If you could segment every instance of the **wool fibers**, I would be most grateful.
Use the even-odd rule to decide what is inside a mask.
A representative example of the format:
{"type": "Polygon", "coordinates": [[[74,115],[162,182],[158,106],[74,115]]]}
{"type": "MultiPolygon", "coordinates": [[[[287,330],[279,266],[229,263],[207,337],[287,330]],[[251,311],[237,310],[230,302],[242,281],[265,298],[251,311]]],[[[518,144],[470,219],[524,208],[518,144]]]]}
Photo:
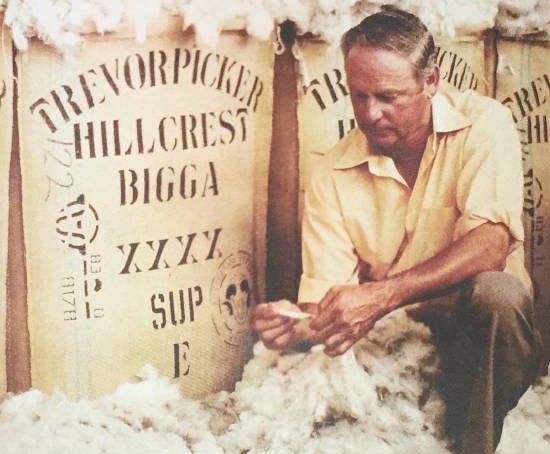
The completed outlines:
{"type": "Polygon", "coordinates": [[[528,0],[520,2],[509,0],[500,1],[499,13],[496,19],[497,28],[504,34],[510,36],[515,36],[529,34],[545,33],[547,35],[550,31],[550,0],[528,0]]]}
{"type": "Polygon", "coordinates": [[[436,453],[448,452],[440,423],[444,417],[444,406],[431,385],[438,373],[438,359],[427,328],[408,319],[402,311],[380,321],[370,334],[344,355],[333,359],[325,355],[319,347],[308,353],[283,355],[267,350],[260,343],[255,346],[255,357],[246,367],[242,380],[229,397],[239,418],[220,438],[220,442],[228,452],[248,451],[254,453],[303,453],[334,452],[334,447],[339,445],[338,452],[357,452],[360,446],[364,452],[381,452],[406,453],[421,446],[436,453]]]}
{"type": "Polygon", "coordinates": [[[27,48],[29,38],[35,36],[62,51],[73,48],[82,42],[80,34],[82,30],[91,28],[99,33],[118,30],[125,24],[133,24],[138,41],[145,39],[147,24],[155,19],[159,13],[182,16],[184,28],[193,27],[198,44],[214,46],[221,31],[228,27],[237,27],[246,30],[250,35],[262,40],[269,39],[274,28],[286,20],[294,21],[298,34],[310,33],[336,46],[343,32],[366,16],[379,10],[383,4],[391,4],[418,15],[436,36],[449,36],[479,33],[496,25],[502,33],[513,35],[521,35],[527,33],[548,32],[550,25],[550,0],[528,0],[520,3],[509,0],[212,0],[208,2],[201,0],[149,0],[145,3],[134,0],[0,0],[0,8],[6,7],[5,22],[11,29],[16,46],[22,50],[27,48]]]}
{"type": "Polygon", "coordinates": [[[64,452],[160,452],[234,453],[246,450],[253,452],[287,453],[330,452],[336,446],[348,446],[350,451],[362,445],[372,452],[407,452],[420,446],[427,447],[435,452],[447,452],[441,426],[445,408],[432,385],[438,374],[438,359],[427,328],[410,320],[401,312],[385,318],[351,351],[332,360],[318,347],[311,352],[282,354],[268,350],[260,343],[256,344],[253,358],[246,366],[242,378],[233,392],[221,392],[197,401],[182,396],[177,385],[160,376],[149,365],[143,368],[139,382],[122,384],[113,393],[98,400],[71,402],[59,391],[50,396],[35,390],[11,397],[0,405],[0,438],[3,442],[0,452],[12,453],[27,452],[55,453],[64,452]]]}
{"type": "Polygon", "coordinates": [[[507,416],[505,420],[503,433],[500,444],[497,450],[497,454],[515,454],[519,453],[540,454],[545,454],[550,452],[550,368],[549,366],[548,374],[532,387],[528,391],[520,400],[518,404],[507,416]]]}
{"type": "MultiPolygon", "coordinates": [[[[95,400],[70,401],[59,391],[49,395],[33,390],[6,399],[0,406],[0,454],[41,453],[185,453],[212,454],[249,452],[254,453],[408,453],[413,452],[450,453],[449,443],[443,431],[445,407],[434,385],[439,375],[439,362],[427,328],[407,318],[403,311],[398,311],[378,322],[373,330],[352,349],[338,358],[328,358],[318,346],[308,353],[282,354],[265,348],[260,342],[254,346],[254,356],[245,367],[242,379],[232,392],[223,391],[195,401],[182,396],[179,385],[160,375],[150,366],[144,366],[136,382],[122,384],[111,394],[95,400]]],[[[498,454],[550,453],[550,377],[545,377],[527,392],[506,419],[498,454]]]]}

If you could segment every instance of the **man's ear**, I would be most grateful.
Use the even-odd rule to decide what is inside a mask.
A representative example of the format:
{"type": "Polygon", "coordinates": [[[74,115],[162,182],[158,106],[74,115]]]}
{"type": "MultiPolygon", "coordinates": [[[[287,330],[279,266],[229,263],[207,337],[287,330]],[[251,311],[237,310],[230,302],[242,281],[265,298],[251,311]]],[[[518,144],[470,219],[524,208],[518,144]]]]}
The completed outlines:
{"type": "Polygon", "coordinates": [[[431,72],[425,79],[424,89],[427,97],[432,98],[436,93],[438,89],[440,80],[440,70],[438,65],[436,64],[431,72]]]}

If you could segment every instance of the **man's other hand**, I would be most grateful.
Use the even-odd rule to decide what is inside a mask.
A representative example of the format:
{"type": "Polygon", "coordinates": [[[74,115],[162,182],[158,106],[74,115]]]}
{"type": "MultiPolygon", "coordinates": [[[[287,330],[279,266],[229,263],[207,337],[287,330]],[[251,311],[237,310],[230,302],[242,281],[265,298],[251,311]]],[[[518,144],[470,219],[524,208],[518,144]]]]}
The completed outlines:
{"type": "Polygon", "coordinates": [[[319,342],[325,344],[325,353],[330,356],[335,356],[343,354],[350,348],[373,327],[376,321],[399,306],[401,302],[396,299],[396,291],[391,280],[386,281],[370,282],[359,285],[352,285],[334,286],[328,291],[319,303],[318,315],[310,323],[310,327],[318,332],[316,336],[319,342]]]}
{"type": "Polygon", "coordinates": [[[295,330],[295,326],[299,320],[279,314],[278,309],[283,309],[294,312],[299,311],[299,307],[287,300],[282,300],[277,302],[259,304],[255,310],[253,320],[253,327],[258,336],[267,348],[275,350],[286,350],[292,348],[297,340],[295,330]]]}

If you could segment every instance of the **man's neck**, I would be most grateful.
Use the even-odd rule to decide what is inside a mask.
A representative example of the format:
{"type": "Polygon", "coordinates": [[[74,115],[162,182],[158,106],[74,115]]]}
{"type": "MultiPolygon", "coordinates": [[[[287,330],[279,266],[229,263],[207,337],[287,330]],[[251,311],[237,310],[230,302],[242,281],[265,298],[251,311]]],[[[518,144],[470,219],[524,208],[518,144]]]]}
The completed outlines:
{"type": "Polygon", "coordinates": [[[396,149],[392,150],[391,156],[398,171],[405,180],[410,188],[413,187],[417,177],[420,165],[426,146],[429,136],[432,134],[433,128],[430,114],[429,120],[417,129],[414,132],[403,145],[396,149]]]}

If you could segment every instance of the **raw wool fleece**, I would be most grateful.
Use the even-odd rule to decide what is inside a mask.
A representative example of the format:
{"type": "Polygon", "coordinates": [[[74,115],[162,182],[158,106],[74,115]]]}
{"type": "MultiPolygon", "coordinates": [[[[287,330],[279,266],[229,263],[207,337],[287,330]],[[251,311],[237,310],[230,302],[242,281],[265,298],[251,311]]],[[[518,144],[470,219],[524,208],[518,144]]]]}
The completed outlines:
{"type": "Polygon", "coordinates": [[[69,402],[60,392],[49,397],[35,390],[7,399],[0,407],[0,453],[60,453],[129,452],[142,453],[177,452],[214,453],[218,452],[283,453],[356,452],[358,446],[377,453],[407,453],[422,448],[434,453],[448,453],[440,424],[444,417],[444,406],[432,386],[438,372],[438,359],[427,328],[410,320],[401,312],[386,318],[352,351],[336,359],[329,358],[319,349],[306,353],[281,354],[267,350],[260,344],[255,345],[255,357],[247,364],[242,379],[233,393],[221,392],[199,402],[182,397],[177,386],[147,367],[142,372],[142,382],[122,385],[110,395],[94,401],[69,402]]]}
{"type": "Polygon", "coordinates": [[[497,25],[500,30],[507,34],[519,34],[550,30],[550,0],[529,0],[519,3],[512,0],[210,0],[149,0],[145,2],[134,0],[0,0],[0,11],[6,6],[5,23],[11,28],[14,42],[21,51],[28,47],[28,38],[35,36],[63,52],[83,42],[79,33],[85,26],[101,33],[118,30],[125,24],[133,24],[137,40],[145,40],[147,25],[161,12],[183,16],[183,29],[193,26],[198,44],[214,46],[221,31],[229,24],[237,23],[251,35],[262,40],[268,39],[275,25],[290,19],[295,23],[299,34],[312,33],[321,39],[336,45],[344,31],[367,15],[378,11],[383,4],[392,4],[418,15],[436,36],[453,36],[457,33],[477,33],[497,25]]]}
{"type": "MultiPolygon", "coordinates": [[[[350,352],[335,359],[329,358],[317,348],[310,353],[280,354],[266,349],[259,343],[254,347],[255,357],[246,365],[242,380],[233,393],[221,392],[198,401],[181,396],[178,385],[159,375],[150,365],[143,368],[140,382],[122,384],[111,394],[95,401],[82,400],[72,403],[59,391],[50,396],[34,390],[7,399],[0,406],[0,453],[80,454],[132,452],[138,454],[182,454],[190,452],[199,454],[248,453],[344,453],[365,452],[394,454],[415,452],[450,453],[442,428],[445,407],[432,386],[438,375],[438,359],[427,328],[396,312],[377,323],[373,331],[350,352]]],[[[550,452],[550,377],[546,377],[525,394],[506,420],[502,440],[496,454],[541,454],[550,452]]]]}
{"type": "Polygon", "coordinates": [[[62,52],[66,52],[82,42],[81,31],[86,28],[91,28],[101,34],[119,29],[127,23],[133,24],[137,41],[145,40],[147,23],[157,17],[160,11],[160,0],[152,0],[145,2],[137,2],[132,0],[5,0],[6,6],[4,22],[11,28],[13,40],[17,48],[24,51],[28,46],[28,39],[35,36],[62,52]]]}
{"type": "Polygon", "coordinates": [[[547,34],[550,33],[550,0],[523,0],[519,2],[515,0],[500,0],[499,13],[496,20],[497,27],[504,35],[513,36],[543,32],[547,34]]]}
{"type": "Polygon", "coordinates": [[[214,453],[221,452],[208,428],[208,413],[202,410],[199,402],[182,397],[177,385],[162,377],[150,366],[145,366],[140,374],[141,382],[121,384],[112,394],[95,401],[81,400],[72,403],[60,391],[48,396],[35,389],[8,399],[0,406],[0,454],[35,453],[53,454],[96,453],[119,453],[130,452],[138,454],[175,453],[214,453]]]}
{"type": "Polygon", "coordinates": [[[521,398],[517,406],[510,412],[505,420],[503,433],[499,447],[496,452],[498,454],[514,454],[518,453],[541,454],[547,454],[550,450],[550,365],[548,371],[548,375],[544,377],[521,398]]]}
{"type": "Polygon", "coordinates": [[[357,452],[359,445],[367,452],[410,453],[421,448],[434,453],[448,452],[440,424],[444,419],[444,405],[432,386],[438,371],[438,358],[434,347],[430,342],[430,332],[426,327],[412,321],[401,311],[383,319],[369,335],[344,355],[331,359],[317,347],[310,353],[283,355],[265,349],[262,344],[255,345],[255,358],[246,366],[243,377],[232,394],[216,396],[216,401],[226,403],[239,415],[239,420],[225,430],[218,440],[227,452],[282,453],[357,452]]]}

